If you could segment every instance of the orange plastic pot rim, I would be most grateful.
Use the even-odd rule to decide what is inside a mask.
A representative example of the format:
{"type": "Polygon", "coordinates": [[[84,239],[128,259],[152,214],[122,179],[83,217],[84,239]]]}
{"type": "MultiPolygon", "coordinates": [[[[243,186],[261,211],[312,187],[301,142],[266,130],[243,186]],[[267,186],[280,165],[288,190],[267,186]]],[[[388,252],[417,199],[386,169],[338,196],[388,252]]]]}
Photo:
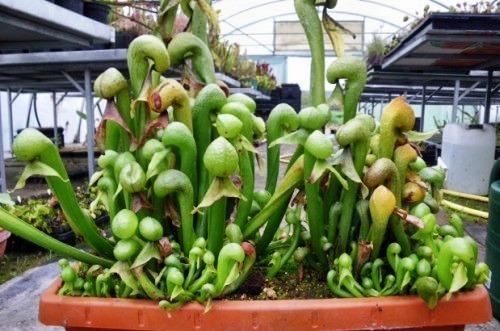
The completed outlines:
{"type": "Polygon", "coordinates": [[[226,330],[234,329],[243,330],[285,330],[334,329],[338,330],[445,327],[484,323],[492,320],[492,310],[489,296],[485,286],[478,286],[472,291],[455,294],[448,302],[444,297],[433,310],[429,310],[423,300],[416,296],[398,296],[377,298],[347,299],[328,299],[247,301],[222,300],[214,302],[211,310],[204,314],[204,306],[196,302],[188,303],[180,309],[167,312],[158,308],[158,303],[150,300],[67,297],[56,295],[61,283],[58,279],[41,295],[39,311],[39,321],[47,325],[56,325],[71,328],[89,328],[131,330],[226,330]]]}

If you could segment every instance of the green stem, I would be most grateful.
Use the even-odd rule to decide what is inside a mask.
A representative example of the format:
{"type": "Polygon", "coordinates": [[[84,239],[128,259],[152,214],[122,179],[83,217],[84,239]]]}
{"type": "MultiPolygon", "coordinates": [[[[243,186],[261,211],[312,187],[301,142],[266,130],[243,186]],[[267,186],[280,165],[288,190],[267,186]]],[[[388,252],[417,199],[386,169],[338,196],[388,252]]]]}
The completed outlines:
{"type": "MultiPolygon", "coordinates": [[[[152,68],[159,73],[165,72],[170,67],[170,59],[165,45],[162,40],[152,35],[141,35],[133,40],[129,46],[127,53],[127,63],[130,76],[132,96],[137,101],[143,98],[142,94],[143,88],[147,86],[146,80],[151,78],[149,74],[151,66],[150,61],[152,61],[152,68]]],[[[134,133],[137,139],[140,141],[144,133],[147,117],[146,108],[144,103],[140,102],[134,110],[134,133]]]]}
{"type": "Polygon", "coordinates": [[[116,192],[117,186],[115,180],[110,176],[105,176],[98,180],[97,188],[106,195],[107,203],[107,211],[110,219],[113,219],[120,207],[119,208],[118,200],[114,196],[116,192]]]}
{"type": "Polygon", "coordinates": [[[231,293],[235,291],[243,285],[253,270],[253,266],[256,260],[256,253],[254,248],[252,244],[248,242],[242,242],[241,246],[245,252],[245,258],[242,264],[240,264],[240,272],[238,277],[224,288],[223,293],[225,295],[231,293]]]}
{"type": "Polygon", "coordinates": [[[177,18],[178,9],[179,5],[177,4],[172,6],[165,12],[167,5],[171,5],[169,1],[160,1],[160,7],[158,10],[158,14],[157,23],[155,27],[154,34],[158,37],[163,40],[167,40],[171,37],[176,18],[177,18]]]}
{"type": "Polygon", "coordinates": [[[205,284],[212,282],[216,275],[217,274],[214,268],[210,268],[205,268],[202,273],[200,277],[196,279],[188,289],[189,292],[194,293],[198,291],[205,284]]]}
{"type": "Polygon", "coordinates": [[[338,284],[338,280],[336,279],[337,273],[336,271],[332,269],[327,274],[327,284],[331,292],[336,296],[342,298],[350,298],[354,297],[351,293],[341,288],[338,284]]]}
{"type": "MultiPolygon", "coordinates": [[[[192,110],[193,117],[194,137],[196,144],[198,158],[196,162],[196,168],[198,179],[198,189],[197,202],[201,202],[207,191],[210,184],[210,176],[207,170],[204,166],[202,157],[205,153],[208,146],[212,140],[213,122],[211,118],[215,118],[215,115],[226,102],[226,97],[223,91],[215,84],[208,84],[200,91],[194,102],[192,110]]],[[[206,231],[206,213],[197,215],[197,227],[196,231],[199,236],[204,236],[206,231]]]]}
{"type": "Polygon", "coordinates": [[[226,214],[227,198],[223,197],[218,200],[207,209],[208,215],[208,232],[207,237],[208,249],[212,252],[217,256],[222,248],[226,221],[226,214]]]}
{"type": "Polygon", "coordinates": [[[248,220],[252,205],[254,189],[254,178],[251,159],[251,152],[248,151],[241,146],[237,149],[240,155],[239,164],[239,168],[242,186],[241,189],[242,196],[245,198],[239,200],[235,219],[234,223],[240,227],[240,229],[244,227],[248,220]]]}
{"type": "Polygon", "coordinates": [[[463,238],[453,238],[443,244],[438,255],[437,270],[438,279],[443,286],[448,290],[450,290],[453,280],[452,265],[459,261],[464,263],[467,270],[467,283],[473,282],[475,278],[474,276],[476,260],[476,256],[473,247],[467,239],[463,238]]]}
{"type": "Polygon", "coordinates": [[[368,233],[370,225],[369,208],[369,203],[366,199],[362,199],[357,201],[355,208],[360,220],[359,233],[358,241],[365,241],[367,238],[368,233]]]}
{"type": "Polygon", "coordinates": [[[257,232],[276,211],[280,209],[283,203],[288,203],[290,199],[285,199],[290,196],[296,188],[300,186],[303,182],[304,175],[304,159],[301,155],[285,175],[282,181],[278,186],[276,191],[272,196],[269,201],[260,212],[251,219],[243,230],[243,234],[244,238],[250,238],[257,232]]]}
{"type": "Polygon", "coordinates": [[[267,272],[267,277],[271,278],[275,276],[283,267],[287,263],[294,253],[298,246],[300,241],[300,236],[302,228],[299,220],[295,215],[294,217],[298,219],[293,223],[293,232],[291,241],[289,246],[287,250],[283,255],[280,260],[279,266],[275,268],[269,269],[268,274],[267,272]]]}
{"type": "Polygon", "coordinates": [[[182,64],[187,58],[191,58],[194,71],[195,71],[201,81],[206,84],[216,83],[214,64],[209,48],[202,40],[193,34],[188,32],[182,32],[175,35],[168,45],[168,52],[173,66],[182,64]]]}
{"type": "Polygon", "coordinates": [[[328,219],[327,236],[328,242],[333,244],[336,239],[338,228],[338,224],[339,220],[342,210],[342,202],[338,201],[337,201],[329,208],[328,215],[328,219]]]}
{"type": "Polygon", "coordinates": [[[270,242],[274,239],[276,232],[280,226],[284,216],[288,208],[289,203],[293,193],[293,190],[290,190],[271,202],[275,205],[272,209],[267,203],[263,210],[265,210],[268,205],[269,207],[269,214],[266,226],[263,233],[259,238],[256,244],[256,250],[259,255],[264,253],[268,247],[270,242]]]}
{"type": "Polygon", "coordinates": [[[273,108],[273,109],[270,113],[266,123],[267,129],[267,169],[265,189],[272,194],[274,193],[278,180],[280,164],[280,153],[281,149],[279,144],[271,147],[268,146],[277,139],[287,133],[294,131],[298,128],[298,116],[294,109],[290,106],[288,104],[282,103],[273,108]]]}
{"type": "MultiPolygon", "coordinates": [[[[340,201],[340,197],[342,192],[342,185],[338,178],[332,173],[331,173],[329,178],[328,185],[325,191],[323,199],[324,201],[324,207],[325,213],[328,213],[332,205],[333,205],[337,202],[340,201]]],[[[339,171],[339,169],[336,170],[339,171]]]]}
{"type": "Polygon", "coordinates": [[[149,71],[150,65],[149,60],[153,60],[154,65],[153,69],[160,73],[165,72],[170,66],[170,61],[169,54],[162,40],[152,35],[141,35],[133,40],[129,46],[127,53],[127,63],[130,76],[132,92],[134,98],[138,98],[141,93],[142,88],[149,71]]]}
{"type": "Polygon", "coordinates": [[[307,203],[307,217],[311,235],[311,240],[312,248],[316,257],[323,268],[326,268],[327,264],[326,256],[321,243],[321,237],[324,236],[325,222],[323,204],[320,194],[320,187],[319,180],[311,184],[309,179],[312,173],[316,159],[306,148],[304,155],[304,174],[305,188],[307,203]]]}
{"type": "Polygon", "coordinates": [[[303,27],[307,38],[312,59],[311,63],[310,92],[310,101],[312,106],[316,106],[326,102],[325,92],[324,76],[325,74],[325,52],[323,36],[323,31],[321,21],[316,10],[315,0],[294,0],[294,4],[296,12],[303,27]]]}
{"type": "MultiPolygon", "coordinates": [[[[366,171],[364,178],[364,183],[370,188],[374,188],[379,185],[382,184],[389,188],[396,198],[396,207],[401,207],[401,199],[402,186],[399,180],[398,170],[393,162],[387,158],[380,158],[366,171]]],[[[391,229],[398,242],[402,248],[403,255],[408,256],[411,252],[411,247],[409,239],[406,233],[402,222],[399,217],[395,215],[391,215],[390,220],[391,229]]]]}
{"type": "MultiPolygon", "coordinates": [[[[375,127],[375,123],[373,118],[369,119],[363,116],[354,118],[344,124],[336,133],[336,139],[340,146],[352,148],[354,169],[360,178],[363,174],[363,169],[365,162],[366,156],[369,150],[370,136],[375,127]]],[[[359,190],[360,184],[352,179],[348,177],[348,189],[343,192],[342,202],[343,206],[339,226],[339,252],[344,252],[350,239],[349,235],[353,213],[359,190]]]]}
{"type": "Polygon", "coordinates": [[[218,255],[217,264],[217,276],[215,284],[215,290],[216,296],[222,293],[223,289],[232,281],[228,278],[230,275],[231,271],[237,262],[238,263],[242,262],[245,258],[245,252],[240,244],[232,243],[228,243],[222,247],[218,255]]]}
{"type": "Polygon", "coordinates": [[[344,98],[344,123],[355,117],[357,109],[357,105],[366,83],[367,75],[365,62],[361,59],[357,57],[345,56],[336,59],[328,68],[326,72],[326,77],[329,83],[338,83],[339,79],[343,78],[347,79],[344,98]]]}
{"type": "MultiPolygon", "coordinates": [[[[221,107],[220,112],[222,114],[230,114],[238,118],[242,122],[243,126],[241,130],[241,135],[249,142],[253,142],[253,116],[249,109],[243,103],[234,101],[227,103],[221,107]]],[[[239,172],[245,175],[242,179],[246,182],[242,184],[247,186],[244,190],[246,195],[251,198],[253,195],[253,189],[250,191],[248,186],[252,185],[253,188],[254,174],[254,159],[248,155],[247,156],[246,160],[241,160],[242,155],[240,155],[240,166],[242,166],[241,162],[247,162],[243,170],[241,168],[239,172]],[[248,172],[248,167],[250,167],[250,172],[248,172]],[[240,171],[244,170],[244,174],[240,171]]],[[[248,199],[246,202],[240,201],[245,209],[250,210],[252,199],[248,199]]],[[[240,219],[240,223],[246,222],[246,220],[240,219]]],[[[244,149],[243,153],[248,153],[244,149]]],[[[240,216],[244,218],[244,215],[240,216]]]]}
{"type": "Polygon", "coordinates": [[[191,132],[187,126],[180,122],[172,122],[165,129],[162,137],[162,141],[165,147],[175,147],[176,150],[179,156],[180,162],[179,169],[190,179],[194,194],[196,197],[197,179],[196,170],[194,166],[196,164],[197,156],[196,142],[191,132]]]}
{"type": "MultiPolygon", "coordinates": [[[[206,16],[205,14],[198,4],[195,4],[193,11],[192,22],[192,31],[194,35],[195,35],[202,41],[207,45],[208,45],[207,25],[208,21],[206,16]]],[[[211,0],[203,0],[210,4],[211,0]]]]}
{"type": "Polygon", "coordinates": [[[18,218],[14,216],[0,206],[0,226],[8,231],[9,231],[24,239],[29,241],[39,246],[55,252],[64,256],[89,264],[98,264],[104,267],[110,267],[113,265],[114,261],[104,258],[96,256],[66,244],[37,229],[18,218]]]}
{"type": "Polygon", "coordinates": [[[156,179],[153,186],[153,190],[156,197],[161,199],[170,194],[175,194],[177,199],[180,210],[181,223],[180,232],[181,232],[182,246],[184,254],[188,255],[196,236],[194,231],[192,209],[193,211],[193,190],[189,179],[185,173],[175,169],[168,169],[159,174],[156,179]]]}
{"type": "Polygon", "coordinates": [[[222,106],[220,110],[220,114],[230,114],[237,117],[243,124],[242,128],[241,133],[249,142],[253,141],[253,123],[252,114],[248,108],[242,103],[232,101],[234,102],[229,102],[222,106]]]}
{"type": "MultiPolygon", "coordinates": [[[[116,107],[122,119],[129,129],[132,129],[132,122],[130,112],[130,96],[129,87],[127,81],[120,71],[114,68],[109,68],[95,79],[94,90],[97,96],[108,100],[108,102],[113,102],[112,98],[116,97],[116,107]]],[[[130,138],[125,130],[118,124],[112,121],[107,121],[106,136],[106,150],[114,150],[120,152],[127,150],[130,144],[130,138]]]]}
{"type": "Polygon", "coordinates": [[[142,266],[136,268],[135,269],[134,267],[133,272],[138,281],[148,298],[158,301],[164,298],[165,294],[150,280],[148,276],[144,271],[142,266]]]}
{"type": "Polygon", "coordinates": [[[49,166],[56,171],[59,176],[46,176],[45,179],[51,191],[57,198],[70,226],[76,234],[82,235],[86,243],[92,248],[103,255],[111,257],[113,248],[110,242],[104,237],[100,233],[94,222],[90,218],[82,209],[79,204],[58,150],[51,140],[35,129],[28,128],[22,131],[15,139],[12,147],[14,154],[20,161],[29,162],[38,158],[39,161],[49,166]]]}

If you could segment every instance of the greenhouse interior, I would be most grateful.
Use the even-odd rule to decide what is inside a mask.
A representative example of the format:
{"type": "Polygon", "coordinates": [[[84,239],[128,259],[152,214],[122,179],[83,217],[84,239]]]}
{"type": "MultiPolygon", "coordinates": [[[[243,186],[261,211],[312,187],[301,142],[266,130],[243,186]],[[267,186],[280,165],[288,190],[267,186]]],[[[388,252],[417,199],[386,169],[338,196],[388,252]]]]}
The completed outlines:
{"type": "Polygon", "coordinates": [[[0,330],[500,330],[500,7],[500,1],[419,0],[253,0],[0,0],[0,330]]]}

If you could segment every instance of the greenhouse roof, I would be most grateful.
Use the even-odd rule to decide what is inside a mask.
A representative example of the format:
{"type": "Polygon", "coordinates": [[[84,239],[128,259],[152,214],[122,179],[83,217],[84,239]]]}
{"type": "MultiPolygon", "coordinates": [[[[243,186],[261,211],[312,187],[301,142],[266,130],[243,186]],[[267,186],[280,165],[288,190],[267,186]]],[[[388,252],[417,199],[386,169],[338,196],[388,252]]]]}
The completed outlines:
{"type": "MultiPolygon", "coordinates": [[[[276,27],[278,23],[289,22],[298,22],[293,0],[267,0],[239,1],[237,6],[235,0],[214,0],[213,5],[219,12],[221,31],[224,40],[237,43],[251,55],[255,54],[262,55],[274,55],[279,54],[279,49],[281,45],[277,44],[276,27]]],[[[423,12],[424,8],[427,4],[431,10],[447,11],[448,6],[454,4],[456,1],[427,1],[367,0],[353,0],[345,1],[340,0],[334,8],[328,10],[328,14],[340,23],[351,22],[361,22],[363,26],[362,33],[357,35],[355,41],[365,43],[369,41],[376,35],[389,40],[394,34],[408,26],[412,20],[418,18],[423,12]],[[404,21],[405,16],[410,20],[404,21]]]]}
{"type": "MultiPolygon", "coordinates": [[[[456,82],[460,81],[458,104],[484,104],[488,79],[488,70],[497,71],[500,64],[500,18],[499,14],[483,15],[466,14],[452,15],[448,14],[450,6],[457,6],[457,1],[451,0],[432,1],[362,0],[338,1],[336,7],[328,11],[329,15],[344,25],[359,21],[362,25],[361,33],[355,40],[346,35],[344,39],[347,55],[362,56],[366,44],[375,36],[381,37],[389,43],[394,36],[403,35],[413,27],[414,21],[423,17],[425,7],[428,6],[430,12],[435,12],[416,28],[387,57],[381,67],[370,68],[367,86],[363,95],[363,101],[372,102],[385,102],[392,96],[403,94],[416,102],[422,102],[422,88],[428,89],[425,98],[431,103],[442,104],[451,104],[455,98],[456,82]]],[[[214,8],[220,9],[221,30],[225,40],[239,44],[248,54],[266,55],[309,56],[308,52],[304,50],[305,39],[293,39],[297,44],[285,51],[279,41],[286,40],[280,25],[290,24],[289,28],[294,29],[293,23],[298,22],[293,1],[269,1],[259,0],[248,2],[242,2],[237,6],[230,0],[213,1],[214,8]]],[[[492,79],[489,86],[490,96],[498,104],[498,95],[499,83],[497,75],[492,73],[492,79]]],[[[327,55],[334,56],[333,51],[326,49],[327,55]]]]}
{"type": "MultiPolygon", "coordinates": [[[[91,68],[92,81],[100,72],[113,65],[122,70],[126,66],[125,51],[112,49],[95,50],[95,46],[101,44],[108,45],[114,41],[114,32],[112,28],[42,0],[32,1],[28,7],[16,0],[0,0],[0,27],[4,32],[0,38],[0,89],[13,88],[66,91],[74,88],[75,83],[83,84],[83,68],[91,68]],[[63,49],[73,49],[70,56],[63,49]]],[[[371,70],[369,82],[373,89],[379,85],[386,85],[391,82],[395,85],[438,86],[449,85],[458,78],[464,78],[464,87],[469,88],[475,83],[468,84],[469,78],[453,75],[482,76],[486,74],[469,72],[473,70],[498,69],[499,33],[500,16],[492,14],[469,20],[453,21],[453,25],[442,27],[450,20],[426,20],[427,24],[419,26],[406,40],[412,41],[399,44],[389,55],[381,68],[371,70]],[[440,48],[432,47],[437,43],[453,43],[453,51],[445,47],[440,48]],[[470,34],[471,24],[481,27],[480,34],[470,34]],[[429,78],[428,72],[440,74],[429,78]],[[478,54],[478,45],[485,45],[481,50],[478,54]]],[[[213,5],[219,14],[222,39],[236,43],[249,55],[309,56],[307,49],[303,44],[307,40],[299,38],[286,29],[295,28],[298,20],[292,0],[284,0],[240,2],[235,6],[235,0],[214,0],[213,5]],[[285,41],[291,42],[288,47],[282,46],[285,41]]],[[[355,39],[345,37],[346,51],[356,56],[361,56],[366,43],[376,35],[387,39],[408,28],[409,22],[421,16],[426,5],[433,11],[447,11],[447,7],[456,3],[452,0],[405,2],[390,0],[352,0],[338,2],[336,7],[328,12],[336,20],[360,33],[355,39]],[[406,16],[410,19],[405,22],[402,18],[406,16]]]]}

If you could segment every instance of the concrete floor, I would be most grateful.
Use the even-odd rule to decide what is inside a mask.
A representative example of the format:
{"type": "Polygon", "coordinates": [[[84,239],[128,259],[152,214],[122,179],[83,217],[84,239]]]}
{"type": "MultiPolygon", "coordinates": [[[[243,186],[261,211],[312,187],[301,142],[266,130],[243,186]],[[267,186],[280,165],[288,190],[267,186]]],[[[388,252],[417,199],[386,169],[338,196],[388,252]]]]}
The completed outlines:
{"type": "Polygon", "coordinates": [[[30,270],[19,276],[0,286],[0,330],[24,331],[35,330],[64,330],[64,328],[43,325],[38,320],[38,315],[39,299],[42,292],[57,278],[60,273],[60,269],[56,262],[54,262],[30,270]]]}

